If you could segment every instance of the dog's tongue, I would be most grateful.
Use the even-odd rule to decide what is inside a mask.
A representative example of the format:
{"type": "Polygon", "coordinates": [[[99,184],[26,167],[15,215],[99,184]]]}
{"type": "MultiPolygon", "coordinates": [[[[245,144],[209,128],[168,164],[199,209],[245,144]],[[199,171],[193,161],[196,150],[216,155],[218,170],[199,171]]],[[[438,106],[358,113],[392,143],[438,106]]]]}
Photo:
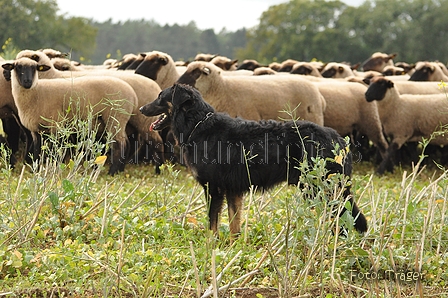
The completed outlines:
{"type": "Polygon", "coordinates": [[[152,122],[149,128],[150,131],[152,132],[154,130],[155,122],[152,122]]]}

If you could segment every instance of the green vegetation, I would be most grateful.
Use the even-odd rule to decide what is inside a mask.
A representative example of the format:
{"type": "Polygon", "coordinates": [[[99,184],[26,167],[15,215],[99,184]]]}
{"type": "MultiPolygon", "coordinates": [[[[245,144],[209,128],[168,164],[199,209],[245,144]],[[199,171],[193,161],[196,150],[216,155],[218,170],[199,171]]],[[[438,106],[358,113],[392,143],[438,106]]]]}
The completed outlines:
{"type": "Polygon", "coordinates": [[[359,296],[371,297],[447,295],[448,285],[447,171],[433,166],[429,169],[417,164],[414,168],[397,169],[396,173],[378,177],[373,174],[373,165],[369,163],[356,163],[353,187],[356,200],[369,221],[369,231],[363,236],[351,229],[346,237],[338,232],[340,223],[353,221],[349,216],[334,217],[331,211],[341,200],[340,191],[323,183],[312,189],[308,187],[324,169],[320,162],[313,171],[301,178],[300,187],[281,185],[263,193],[252,191],[246,196],[242,234],[233,244],[229,238],[227,218],[224,214],[218,240],[207,229],[206,204],[202,190],[185,168],[179,165],[164,165],[161,175],[155,176],[149,165],[128,165],[124,173],[111,177],[104,170],[103,145],[90,143],[96,136],[89,135],[91,123],[76,122],[78,137],[77,145],[67,145],[74,127],[63,129],[44,146],[49,159],[11,170],[7,167],[8,153],[2,149],[0,216],[0,295],[28,297],[67,297],[69,293],[75,297],[196,297],[214,296],[213,289],[221,288],[220,297],[254,297],[292,297],[303,295],[334,297],[359,296]],[[311,195],[323,200],[305,200],[311,195]]]}
{"type": "MultiPolygon", "coordinates": [[[[121,58],[123,54],[145,52],[155,50],[163,51],[169,54],[176,60],[190,60],[199,52],[218,54],[242,61],[246,59],[256,59],[263,63],[293,59],[308,61],[316,59],[326,62],[333,61],[346,61],[354,64],[363,62],[374,52],[398,53],[397,60],[412,63],[422,60],[438,60],[446,63],[448,56],[445,50],[448,46],[448,20],[445,16],[448,11],[448,0],[367,0],[358,7],[348,6],[342,1],[306,0],[293,0],[271,7],[261,15],[259,24],[252,28],[242,28],[233,33],[224,29],[215,33],[213,29],[199,30],[194,22],[184,26],[159,24],[151,20],[132,20],[114,23],[110,20],[101,23],[83,18],[68,18],[57,14],[57,1],[24,1],[0,0],[0,43],[11,38],[17,48],[22,49],[52,48],[71,53],[71,58],[89,64],[100,64],[107,58],[121,58]]],[[[244,17],[244,12],[240,13],[237,17],[244,17]]]]}

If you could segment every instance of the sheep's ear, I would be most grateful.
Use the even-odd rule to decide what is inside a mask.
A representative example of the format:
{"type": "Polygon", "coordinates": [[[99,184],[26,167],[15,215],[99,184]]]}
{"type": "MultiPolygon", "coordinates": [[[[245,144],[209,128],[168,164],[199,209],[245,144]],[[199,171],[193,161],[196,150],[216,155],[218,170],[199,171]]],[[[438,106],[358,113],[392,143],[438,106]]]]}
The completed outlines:
{"type": "Polygon", "coordinates": [[[168,59],[165,57],[160,57],[159,60],[163,65],[167,65],[168,63],[168,59]]]}
{"type": "Polygon", "coordinates": [[[344,68],[341,66],[338,67],[338,72],[341,73],[344,71],[344,68]]]}
{"type": "Polygon", "coordinates": [[[14,69],[14,63],[6,63],[2,65],[3,69],[9,71],[10,71],[14,69]]]}
{"type": "Polygon", "coordinates": [[[370,85],[370,80],[371,82],[370,78],[365,78],[362,80],[365,84],[370,85]]]}
{"type": "Polygon", "coordinates": [[[37,68],[38,71],[42,71],[42,72],[44,71],[48,71],[51,67],[47,65],[38,65],[37,68]]]}
{"type": "Polygon", "coordinates": [[[205,75],[209,75],[211,72],[210,68],[206,67],[205,66],[202,70],[205,75]]]}
{"type": "Polygon", "coordinates": [[[38,62],[39,62],[40,58],[37,54],[33,54],[30,58],[35,61],[38,62]]]}
{"type": "Polygon", "coordinates": [[[387,84],[386,83],[387,88],[393,88],[394,86],[394,85],[393,81],[389,80],[386,80],[387,84]]]}

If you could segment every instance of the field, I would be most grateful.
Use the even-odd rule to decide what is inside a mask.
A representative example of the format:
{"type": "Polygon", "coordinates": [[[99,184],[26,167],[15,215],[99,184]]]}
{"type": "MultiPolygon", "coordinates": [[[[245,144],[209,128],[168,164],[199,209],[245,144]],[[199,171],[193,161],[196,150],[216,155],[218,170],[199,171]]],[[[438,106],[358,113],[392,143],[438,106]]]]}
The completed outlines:
{"type": "Polygon", "coordinates": [[[203,191],[183,165],[164,164],[160,175],[156,175],[153,165],[141,163],[127,164],[125,172],[114,176],[107,175],[108,161],[102,154],[110,144],[112,136],[105,136],[106,142],[95,142],[97,129],[91,129],[92,121],[58,122],[58,134],[47,137],[41,149],[46,157],[25,165],[19,161],[13,170],[8,166],[9,152],[1,147],[0,156],[0,297],[318,297],[448,297],[448,233],[447,216],[448,172],[421,155],[420,161],[413,166],[398,167],[394,173],[379,177],[374,174],[374,165],[368,161],[355,162],[352,188],[356,201],[369,220],[369,231],[363,236],[352,229],[340,230],[354,222],[351,216],[333,217],[334,206],[343,206],[338,176],[325,180],[324,160],[317,160],[314,169],[302,175],[298,186],[280,185],[264,193],[252,188],[246,196],[241,236],[233,242],[229,237],[228,219],[224,210],[218,238],[208,231],[207,205],[203,191]],[[73,132],[77,131],[77,143],[70,142],[73,132]]]}
{"type": "Polygon", "coordinates": [[[161,175],[155,175],[153,165],[127,165],[125,172],[112,177],[107,175],[107,167],[102,156],[76,153],[66,162],[60,156],[61,148],[52,151],[48,146],[48,162],[35,162],[31,167],[20,164],[12,170],[6,167],[8,155],[4,149],[1,154],[0,245],[0,297],[318,297],[448,297],[448,277],[447,172],[424,159],[413,167],[396,168],[395,173],[379,177],[374,174],[374,166],[369,162],[356,162],[352,186],[356,201],[369,221],[369,230],[364,236],[349,228],[347,234],[339,233],[340,223],[350,223],[353,219],[347,216],[340,218],[331,216],[331,206],[341,201],[338,188],[324,184],[313,190],[307,186],[321,170],[318,166],[300,181],[301,187],[282,185],[263,193],[253,189],[245,198],[242,233],[236,241],[230,242],[227,217],[224,209],[218,239],[207,230],[207,207],[202,190],[184,166],[164,164],[161,175]],[[309,195],[324,199],[306,200],[309,195]]]}

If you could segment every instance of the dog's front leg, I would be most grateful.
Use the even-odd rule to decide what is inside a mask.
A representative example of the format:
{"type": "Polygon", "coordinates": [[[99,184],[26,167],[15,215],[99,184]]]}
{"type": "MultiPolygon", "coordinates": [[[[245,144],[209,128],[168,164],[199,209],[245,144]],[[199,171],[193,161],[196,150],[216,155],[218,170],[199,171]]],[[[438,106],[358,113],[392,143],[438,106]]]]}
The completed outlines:
{"type": "Polygon", "coordinates": [[[241,224],[241,217],[243,200],[243,196],[241,195],[226,195],[227,202],[228,206],[228,212],[230,231],[231,235],[230,236],[232,240],[236,238],[240,234],[241,224]]]}

